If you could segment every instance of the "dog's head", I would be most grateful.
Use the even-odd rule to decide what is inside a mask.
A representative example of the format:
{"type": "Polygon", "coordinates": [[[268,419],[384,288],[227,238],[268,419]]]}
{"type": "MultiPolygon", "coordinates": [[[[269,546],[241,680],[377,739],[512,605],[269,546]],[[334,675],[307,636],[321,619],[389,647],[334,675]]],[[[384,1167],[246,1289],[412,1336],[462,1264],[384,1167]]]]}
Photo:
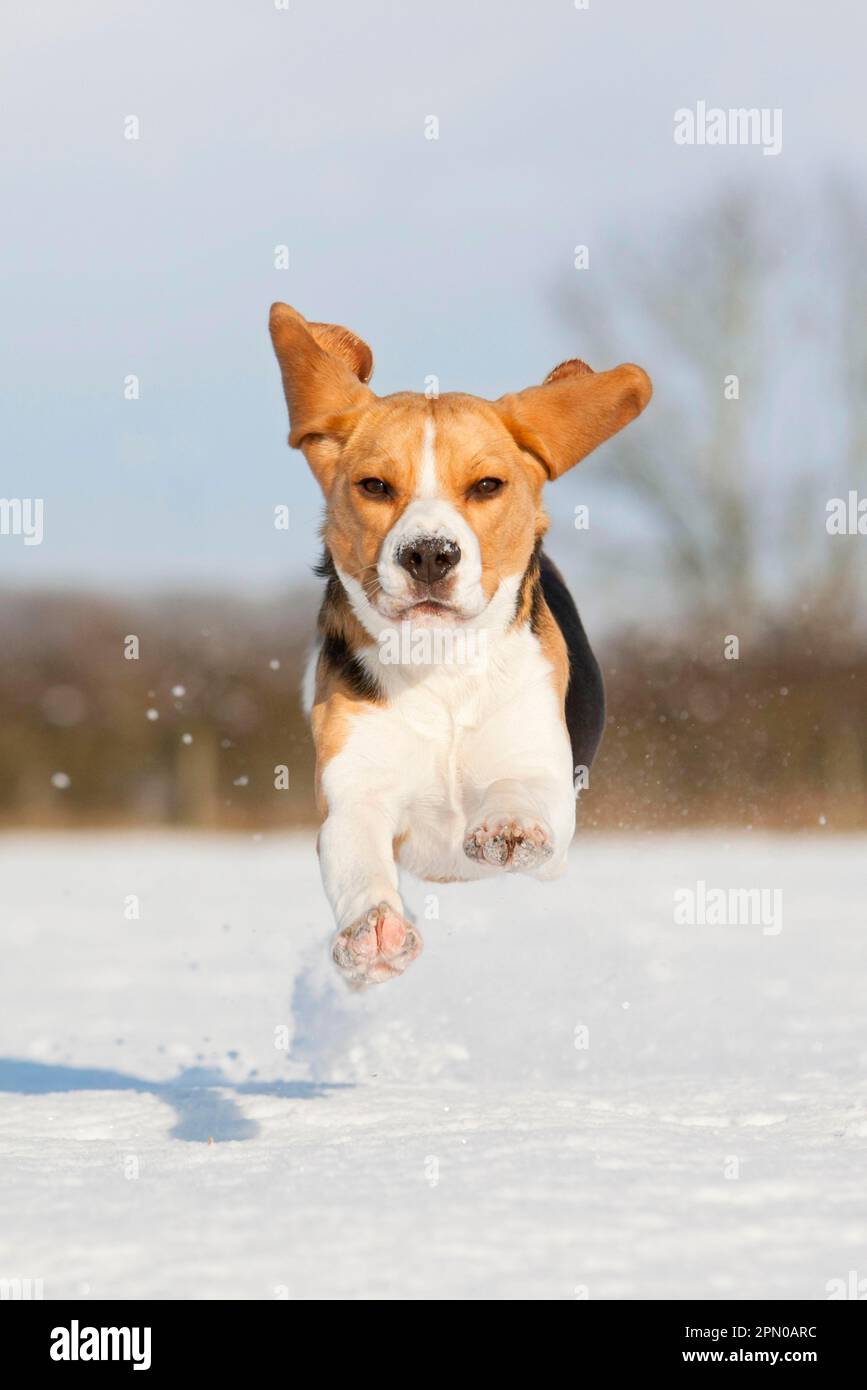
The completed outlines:
{"type": "Polygon", "coordinates": [[[576,359],[562,363],[540,385],[490,401],[459,393],[432,398],[409,392],[378,398],[368,387],[374,361],[368,345],[344,327],[308,322],[291,307],[278,302],[271,308],[270,331],[282,374],[290,421],[289,444],[302,449],[326,497],[325,542],[358,617],[373,637],[398,620],[427,624],[474,622],[506,623],[513,617],[519,584],[547,523],[541,500],[544,482],[555,479],[637,416],[651,398],[651,383],[643,370],[633,364],[598,373],[576,359]]]}

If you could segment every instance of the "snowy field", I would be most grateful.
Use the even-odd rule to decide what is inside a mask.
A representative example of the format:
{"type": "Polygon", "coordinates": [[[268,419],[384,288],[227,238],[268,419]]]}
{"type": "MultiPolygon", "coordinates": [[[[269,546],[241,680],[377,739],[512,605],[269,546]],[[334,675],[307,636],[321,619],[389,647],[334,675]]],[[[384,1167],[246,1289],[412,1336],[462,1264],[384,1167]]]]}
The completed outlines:
{"type": "Polygon", "coordinates": [[[3,984],[0,1048],[0,1278],[43,1279],[45,1297],[478,1299],[827,1297],[828,1281],[867,1274],[867,1011],[865,1007],[867,840],[854,838],[578,837],[567,877],[549,886],[518,878],[455,888],[409,883],[406,895],[425,937],[425,953],[404,978],[355,996],[332,974],[326,947],[331,931],[311,838],[93,835],[0,838],[3,984]],[[677,924],[673,895],[702,881],[710,887],[781,889],[781,927],[677,924]]]}

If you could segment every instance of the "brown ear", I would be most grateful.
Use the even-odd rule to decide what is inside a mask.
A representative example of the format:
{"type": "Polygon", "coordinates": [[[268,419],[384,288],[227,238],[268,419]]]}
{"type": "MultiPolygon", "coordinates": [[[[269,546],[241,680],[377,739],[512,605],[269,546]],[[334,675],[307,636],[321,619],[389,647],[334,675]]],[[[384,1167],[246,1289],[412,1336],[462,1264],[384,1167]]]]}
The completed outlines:
{"type": "Polygon", "coordinates": [[[349,330],[338,325],[309,323],[291,306],[278,302],[271,306],[269,326],[274,349],[280,366],[290,420],[290,445],[301,448],[308,436],[333,436],[345,433],[353,418],[373,397],[365,384],[374,370],[371,348],[349,330]]]}
{"type": "Polygon", "coordinates": [[[651,380],[642,369],[631,363],[598,374],[580,360],[573,359],[561,364],[550,373],[543,385],[505,396],[493,403],[519,446],[537,458],[551,479],[558,477],[640,414],[652,396],[651,380]]]}

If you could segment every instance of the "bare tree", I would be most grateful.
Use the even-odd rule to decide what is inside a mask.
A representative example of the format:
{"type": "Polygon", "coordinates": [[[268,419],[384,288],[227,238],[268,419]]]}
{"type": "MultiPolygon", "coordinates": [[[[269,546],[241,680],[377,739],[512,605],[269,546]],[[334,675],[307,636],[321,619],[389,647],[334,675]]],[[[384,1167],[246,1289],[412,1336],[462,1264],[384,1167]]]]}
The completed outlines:
{"type": "Polygon", "coordinates": [[[602,359],[620,360],[624,342],[640,342],[635,354],[656,380],[656,397],[643,430],[626,433],[617,441],[616,460],[606,474],[643,513],[653,545],[684,617],[704,622],[711,615],[729,615],[743,624],[782,627],[812,619],[850,629],[863,614],[865,538],[831,537],[825,529],[826,505],[833,479],[862,487],[867,473],[867,275],[863,257],[867,217],[855,197],[840,187],[824,201],[821,225],[779,201],[770,206],[749,190],[732,191],[711,208],[640,248],[620,248],[618,292],[586,290],[588,275],[557,301],[581,343],[592,342],[602,359]]]}

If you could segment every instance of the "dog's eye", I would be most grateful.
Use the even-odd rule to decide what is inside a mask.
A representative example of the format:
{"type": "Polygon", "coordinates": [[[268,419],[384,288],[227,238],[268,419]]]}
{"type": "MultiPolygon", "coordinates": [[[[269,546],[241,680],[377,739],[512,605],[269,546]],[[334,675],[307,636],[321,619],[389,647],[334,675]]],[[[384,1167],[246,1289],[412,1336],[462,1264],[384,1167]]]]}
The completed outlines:
{"type": "Polygon", "coordinates": [[[471,494],[480,497],[488,497],[500,491],[504,485],[502,480],[492,477],[486,477],[476,482],[471,490],[471,494]]]}
{"type": "Polygon", "coordinates": [[[369,477],[360,481],[359,486],[366,493],[371,496],[383,497],[391,495],[391,490],[388,485],[381,479],[373,477],[369,477]]]}

